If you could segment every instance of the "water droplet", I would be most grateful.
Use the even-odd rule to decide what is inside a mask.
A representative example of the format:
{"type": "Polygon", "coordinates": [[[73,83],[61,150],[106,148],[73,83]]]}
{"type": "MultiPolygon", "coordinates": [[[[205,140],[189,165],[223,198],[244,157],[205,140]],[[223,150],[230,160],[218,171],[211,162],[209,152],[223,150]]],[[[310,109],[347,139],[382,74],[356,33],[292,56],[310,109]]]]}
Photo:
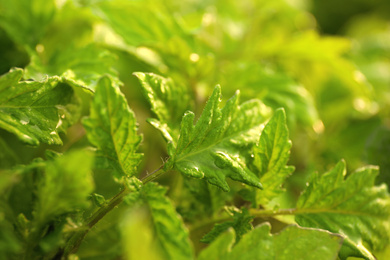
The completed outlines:
{"type": "Polygon", "coordinates": [[[27,125],[30,121],[29,117],[28,117],[24,115],[20,118],[20,123],[23,125],[27,125]]]}
{"type": "Polygon", "coordinates": [[[63,123],[61,119],[60,118],[56,126],[56,129],[60,127],[62,124],[63,123]]]}
{"type": "Polygon", "coordinates": [[[32,138],[31,137],[27,135],[23,135],[22,137],[28,140],[32,140],[32,138]]]}

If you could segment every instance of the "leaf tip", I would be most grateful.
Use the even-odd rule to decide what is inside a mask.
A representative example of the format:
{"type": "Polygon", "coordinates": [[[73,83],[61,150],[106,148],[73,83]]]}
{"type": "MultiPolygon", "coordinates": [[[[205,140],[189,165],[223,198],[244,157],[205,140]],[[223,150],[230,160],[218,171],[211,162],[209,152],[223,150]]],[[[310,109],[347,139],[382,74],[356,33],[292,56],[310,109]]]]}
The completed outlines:
{"type": "Polygon", "coordinates": [[[146,76],[146,74],[142,72],[136,72],[132,73],[132,75],[136,76],[138,79],[142,81],[145,80],[146,76]]]}

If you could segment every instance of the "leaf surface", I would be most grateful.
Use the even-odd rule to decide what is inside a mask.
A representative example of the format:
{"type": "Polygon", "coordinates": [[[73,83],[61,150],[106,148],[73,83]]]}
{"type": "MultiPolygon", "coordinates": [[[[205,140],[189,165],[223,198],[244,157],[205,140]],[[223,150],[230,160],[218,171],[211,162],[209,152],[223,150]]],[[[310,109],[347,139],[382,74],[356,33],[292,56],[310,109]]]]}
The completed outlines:
{"type": "Polygon", "coordinates": [[[234,233],[232,229],[221,236],[207,248],[200,253],[199,260],[207,259],[252,260],[279,260],[300,259],[310,260],[325,259],[337,259],[337,254],[341,246],[343,239],[340,235],[330,233],[326,231],[314,229],[303,228],[296,226],[288,226],[278,234],[270,235],[270,224],[266,223],[259,226],[244,236],[236,246],[232,248],[234,237],[234,233]]]}
{"type": "Polygon", "coordinates": [[[102,167],[114,169],[114,174],[116,178],[121,178],[123,175],[128,177],[134,175],[142,157],[142,154],[136,152],[142,138],[137,133],[136,119],[132,111],[129,107],[124,96],[117,87],[114,86],[111,80],[108,76],[104,76],[98,81],[95,95],[91,107],[90,116],[83,121],[84,127],[86,128],[89,141],[97,148],[97,158],[98,156],[102,167]]]}
{"type": "Polygon", "coordinates": [[[93,181],[91,173],[91,169],[93,161],[93,154],[90,152],[80,150],[78,151],[71,152],[66,155],[57,157],[54,161],[47,162],[45,169],[45,173],[38,185],[37,192],[37,203],[35,206],[35,217],[38,223],[42,224],[53,219],[53,217],[68,213],[73,212],[88,205],[88,201],[87,199],[93,189],[93,181]]]}
{"type": "Polygon", "coordinates": [[[151,105],[151,109],[156,115],[158,119],[148,119],[149,123],[151,124],[162,133],[167,142],[173,142],[176,144],[180,126],[179,122],[187,109],[189,108],[190,101],[190,97],[187,89],[177,85],[169,78],[165,78],[152,73],[135,73],[142,85],[145,96],[151,105]]]}
{"type": "Polygon", "coordinates": [[[220,109],[219,106],[221,95],[221,90],[218,85],[214,90],[195,126],[193,124],[195,114],[187,111],[182,120],[179,139],[176,147],[171,146],[167,148],[171,159],[167,163],[168,167],[172,167],[187,176],[198,178],[204,178],[210,183],[219,187],[225,191],[229,191],[229,187],[225,179],[228,177],[234,180],[239,181],[258,188],[262,187],[257,177],[246,167],[245,162],[244,154],[256,141],[258,134],[263,127],[263,124],[268,115],[268,110],[259,100],[254,100],[238,105],[238,93],[226,102],[224,108],[220,109]]]}
{"type": "Polygon", "coordinates": [[[149,183],[142,188],[142,197],[150,210],[156,235],[155,235],[160,243],[163,251],[165,253],[166,259],[193,259],[193,255],[191,243],[189,239],[188,232],[181,218],[177,213],[171,201],[165,196],[166,188],[164,188],[155,183],[149,183]]]}
{"type": "Polygon", "coordinates": [[[23,70],[19,69],[14,69],[0,77],[0,127],[14,134],[21,140],[31,145],[37,145],[41,142],[49,144],[62,144],[58,132],[66,127],[67,123],[71,123],[79,117],[78,103],[74,96],[74,91],[69,85],[62,83],[60,77],[50,77],[40,81],[21,81],[23,74],[23,70]]]}
{"type": "Polygon", "coordinates": [[[300,213],[295,216],[297,223],[303,226],[319,228],[328,230],[332,232],[343,234],[346,238],[340,253],[340,258],[345,259],[349,256],[353,256],[362,257],[366,259],[375,259],[369,249],[379,250],[389,242],[390,238],[390,227],[388,217],[390,214],[390,199],[386,185],[374,186],[374,182],[378,172],[377,167],[368,167],[359,169],[353,173],[344,180],[346,172],[345,162],[341,161],[330,171],[320,176],[315,174],[310,184],[300,197],[297,203],[297,208],[300,213]]]}
{"type": "Polygon", "coordinates": [[[264,190],[257,190],[257,204],[265,204],[282,192],[281,186],[289,175],[293,172],[294,168],[293,166],[286,166],[290,154],[291,142],[289,139],[289,134],[286,122],[286,116],[283,109],[279,109],[275,111],[274,115],[267,124],[261,134],[259,144],[254,147],[254,162],[259,171],[260,177],[260,181],[263,186],[264,190]]]}
{"type": "Polygon", "coordinates": [[[204,236],[201,240],[201,242],[210,243],[216,239],[220,234],[224,232],[230,228],[234,229],[236,236],[236,243],[240,241],[241,237],[253,229],[251,222],[253,221],[253,217],[249,213],[249,212],[245,207],[241,210],[234,209],[229,212],[233,217],[233,220],[222,223],[216,224],[211,231],[204,236]]]}
{"type": "Polygon", "coordinates": [[[59,50],[54,51],[43,58],[37,55],[32,55],[32,61],[26,68],[26,76],[30,78],[38,79],[43,77],[45,75],[60,75],[62,79],[72,86],[76,86],[94,90],[101,75],[108,74],[110,75],[115,83],[119,84],[119,80],[116,78],[116,74],[111,65],[115,62],[115,57],[107,51],[92,44],[81,47],[67,46],[59,50]]]}

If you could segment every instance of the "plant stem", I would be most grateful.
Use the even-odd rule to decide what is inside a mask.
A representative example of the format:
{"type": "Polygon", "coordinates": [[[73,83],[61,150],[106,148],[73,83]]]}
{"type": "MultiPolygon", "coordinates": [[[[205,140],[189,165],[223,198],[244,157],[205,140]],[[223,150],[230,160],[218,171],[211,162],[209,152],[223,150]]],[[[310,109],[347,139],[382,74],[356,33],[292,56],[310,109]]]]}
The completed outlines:
{"type": "Polygon", "coordinates": [[[298,214],[299,210],[295,208],[291,208],[289,209],[282,209],[274,210],[256,209],[250,209],[249,211],[252,216],[260,218],[264,218],[271,217],[279,215],[293,215],[298,214]]]}
{"type": "Polygon", "coordinates": [[[151,173],[147,175],[140,179],[143,183],[144,184],[145,184],[154,180],[160,176],[167,171],[162,169],[164,169],[164,164],[162,165],[151,173]]]}
{"type": "Polygon", "coordinates": [[[94,225],[100,220],[109,212],[122,202],[124,197],[131,192],[126,186],[125,188],[116,195],[105,205],[100,208],[85,222],[84,226],[80,228],[80,231],[76,232],[70,239],[64,251],[64,256],[68,256],[68,255],[77,251],[82,241],[87,234],[94,225]]]}
{"type": "MultiPolygon", "coordinates": [[[[67,257],[68,255],[76,252],[81,244],[81,243],[87,234],[95,224],[99,222],[103,217],[117,206],[122,202],[125,196],[132,192],[130,189],[125,186],[121,191],[117,194],[106,204],[101,207],[86,220],[85,224],[81,227],[79,231],[78,231],[72,235],[64,249],[63,256],[67,257]]],[[[150,174],[140,180],[145,184],[154,180],[167,171],[163,170],[164,166],[162,165],[150,174]]]]}
{"type": "MultiPolygon", "coordinates": [[[[293,208],[291,209],[267,210],[263,209],[249,209],[250,215],[254,216],[256,218],[264,218],[271,217],[279,215],[294,215],[303,213],[305,212],[302,212],[298,209],[293,208]]],[[[204,227],[212,224],[217,223],[228,221],[232,219],[231,215],[226,214],[215,218],[209,219],[208,219],[195,225],[190,228],[190,232],[200,229],[204,227]]]]}

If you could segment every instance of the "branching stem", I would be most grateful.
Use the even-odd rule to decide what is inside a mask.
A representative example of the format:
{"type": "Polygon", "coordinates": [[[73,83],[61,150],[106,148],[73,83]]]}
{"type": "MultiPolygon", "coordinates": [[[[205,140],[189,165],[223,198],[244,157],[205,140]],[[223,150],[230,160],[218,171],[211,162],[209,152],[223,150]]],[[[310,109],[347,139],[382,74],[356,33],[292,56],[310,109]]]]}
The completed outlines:
{"type": "MultiPolygon", "coordinates": [[[[63,256],[67,257],[69,255],[77,251],[81,243],[93,226],[97,223],[108,213],[121,203],[126,195],[132,192],[126,186],[107,203],[101,207],[86,220],[84,225],[76,232],[72,235],[63,251],[63,256]]],[[[167,171],[164,168],[164,164],[150,174],[140,180],[145,184],[154,180],[167,171]]]]}

